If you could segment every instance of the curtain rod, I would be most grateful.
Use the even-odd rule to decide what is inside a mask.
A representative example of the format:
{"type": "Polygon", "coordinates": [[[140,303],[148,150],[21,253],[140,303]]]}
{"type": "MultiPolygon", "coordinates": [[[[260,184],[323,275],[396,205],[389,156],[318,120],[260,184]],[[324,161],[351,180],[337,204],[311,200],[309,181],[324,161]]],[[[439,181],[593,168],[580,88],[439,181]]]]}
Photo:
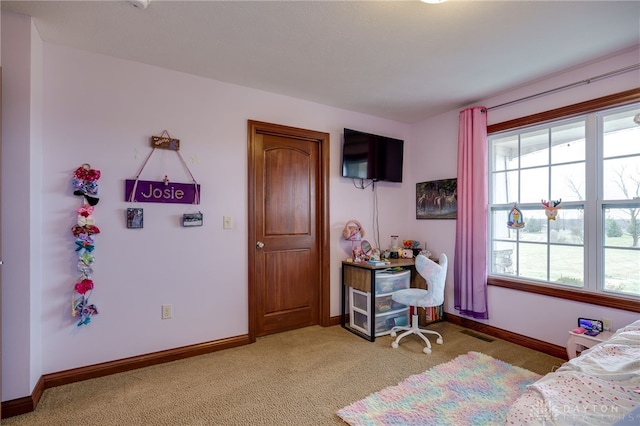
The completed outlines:
{"type": "Polygon", "coordinates": [[[635,69],[640,68],[640,64],[636,64],[612,71],[593,77],[549,90],[525,97],[504,103],[486,108],[488,110],[496,109],[502,107],[513,104],[550,94],[571,88],[582,85],[591,83],[591,82],[606,78],[635,69]]]}

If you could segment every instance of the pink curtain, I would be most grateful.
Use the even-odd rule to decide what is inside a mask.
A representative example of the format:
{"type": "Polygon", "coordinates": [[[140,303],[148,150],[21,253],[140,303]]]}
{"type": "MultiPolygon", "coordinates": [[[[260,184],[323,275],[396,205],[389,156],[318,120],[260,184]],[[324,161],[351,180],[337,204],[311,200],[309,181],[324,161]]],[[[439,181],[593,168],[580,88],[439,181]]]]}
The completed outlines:
{"type": "Polygon", "coordinates": [[[454,270],[454,307],[463,315],[478,319],[488,319],[487,298],[487,238],[488,192],[487,178],[488,166],[487,113],[485,107],[473,107],[461,111],[459,117],[459,127],[457,173],[457,213],[454,270]]]}

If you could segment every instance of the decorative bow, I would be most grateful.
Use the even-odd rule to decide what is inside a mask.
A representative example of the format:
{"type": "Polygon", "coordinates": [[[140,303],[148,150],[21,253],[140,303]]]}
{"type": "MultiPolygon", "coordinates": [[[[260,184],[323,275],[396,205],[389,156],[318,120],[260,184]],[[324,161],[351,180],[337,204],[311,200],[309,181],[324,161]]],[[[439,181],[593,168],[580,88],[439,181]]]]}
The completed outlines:
{"type": "Polygon", "coordinates": [[[77,179],[88,181],[94,181],[99,179],[102,173],[98,170],[90,168],[90,165],[85,164],[75,170],[74,175],[77,179]]]}
{"type": "Polygon", "coordinates": [[[84,204],[82,207],[77,210],[77,211],[79,215],[87,217],[93,214],[94,207],[87,204],[84,204]]]}
{"type": "Polygon", "coordinates": [[[77,236],[76,241],[80,241],[84,243],[84,245],[90,245],[94,244],[94,239],[93,235],[83,234],[81,234],[77,236]]]}
{"type": "Polygon", "coordinates": [[[87,265],[92,265],[94,262],[94,257],[88,252],[83,252],[83,253],[79,255],[79,261],[87,265]]]}
{"type": "Polygon", "coordinates": [[[79,215],[77,219],[77,224],[82,227],[94,225],[95,221],[92,216],[85,216],[79,215]]]}
{"type": "Polygon", "coordinates": [[[83,234],[91,235],[100,233],[100,231],[98,227],[94,225],[88,225],[84,226],[76,225],[72,228],[72,232],[74,236],[79,236],[83,234]]]}
{"type": "Polygon", "coordinates": [[[81,261],[79,261],[77,265],[77,268],[83,278],[87,278],[91,276],[93,272],[93,270],[91,266],[81,261]]]}
{"type": "Polygon", "coordinates": [[[80,254],[78,255],[83,255],[88,252],[91,253],[94,249],[94,245],[87,243],[83,241],[78,241],[77,239],[76,244],[78,247],[74,250],[80,254]]]}
{"type": "Polygon", "coordinates": [[[88,304],[88,297],[81,296],[72,300],[72,316],[74,317],[79,316],[80,318],[79,323],[78,321],[77,326],[80,326],[88,324],[91,322],[91,316],[98,314],[98,310],[94,304],[88,304]]]}

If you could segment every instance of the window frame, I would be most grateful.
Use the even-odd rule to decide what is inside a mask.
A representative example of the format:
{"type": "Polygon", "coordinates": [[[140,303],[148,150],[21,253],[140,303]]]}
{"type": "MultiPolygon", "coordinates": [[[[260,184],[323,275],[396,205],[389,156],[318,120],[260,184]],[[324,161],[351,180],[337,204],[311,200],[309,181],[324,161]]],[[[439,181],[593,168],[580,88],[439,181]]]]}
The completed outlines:
{"type": "MultiPolygon", "coordinates": [[[[588,291],[563,288],[517,277],[487,276],[488,285],[575,301],[640,313],[640,305],[637,298],[628,297],[601,292],[596,293],[588,291]]],[[[598,112],[609,108],[620,107],[640,101],[640,88],[635,88],[626,91],[555,109],[487,126],[487,135],[542,124],[553,121],[572,118],[579,115],[598,112]]]]}

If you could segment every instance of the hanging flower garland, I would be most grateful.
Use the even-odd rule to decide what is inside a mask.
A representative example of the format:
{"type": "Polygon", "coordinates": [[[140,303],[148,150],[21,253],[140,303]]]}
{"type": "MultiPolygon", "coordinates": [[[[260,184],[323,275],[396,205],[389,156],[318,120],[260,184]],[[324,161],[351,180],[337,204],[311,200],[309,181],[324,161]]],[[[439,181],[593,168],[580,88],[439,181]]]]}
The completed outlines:
{"type": "Polygon", "coordinates": [[[70,229],[75,237],[75,251],[78,255],[77,268],[80,274],[74,286],[74,293],[72,297],[72,316],[80,318],[77,326],[89,324],[92,316],[99,314],[95,304],[89,304],[89,298],[94,288],[94,283],[92,279],[94,257],[92,253],[94,249],[94,236],[101,232],[95,224],[92,216],[95,206],[98,202],[98,186],[97,181],[100,177],[100,170],[91,169],[90,164],[84,164],[75,170],[72,182],[74,190],[74,195],[83,196],[84,204],[77,211],[77,224],[70,229]]]}

